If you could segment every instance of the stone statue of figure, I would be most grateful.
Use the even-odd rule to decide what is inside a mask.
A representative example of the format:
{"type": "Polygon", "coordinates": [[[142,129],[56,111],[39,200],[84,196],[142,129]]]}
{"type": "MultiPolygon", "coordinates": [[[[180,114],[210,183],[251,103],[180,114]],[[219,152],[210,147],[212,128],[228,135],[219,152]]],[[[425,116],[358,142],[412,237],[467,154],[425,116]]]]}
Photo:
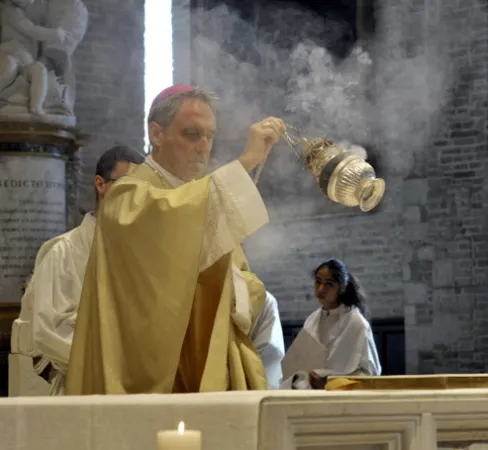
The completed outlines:
{"type": "Polygon", "coordinates": [[[18,74],[22,73],[30,84],[28,109],[32,114],[44,115],[43,104],[47,94],[47,70],[43,63],[37,60],[39,42],[54,41],[64,42],[66,32],[60,28],[47,28],[36,25],[26,17],[24,8],[34,3],[35,0],[8,0],[2,4],[0,20],[1,26],[0,53],[0,92],[12,83],[13,83],[18,74]]]}
{"type": "Polygon", "coordinates": [[[42,57],[48,68],[52,69],[56,75],[61,79],[64,86],[64,99],[65,105],[73,115],[75,98],[75,79],[72,66],[72,56],[78,45],[82,40],[85,34],[88,20],[88,12],[85,6],[81,0],[49,0],[45,20],[45,25],[54,28],[60,28],[68,31],[67,35],[63,41],[45,41],[42,47],[42,57]]]}
{"type": "Polygon", "coordinates": [[[75,95],[75,81],[72,66],[72,55],[85,34],[88,20],[88,11],[81,0],[0,0],[0,24],[1,28],[0,51],[0,120],[38,120],[71,126],[75,125],[74,109],[75,95]]]}

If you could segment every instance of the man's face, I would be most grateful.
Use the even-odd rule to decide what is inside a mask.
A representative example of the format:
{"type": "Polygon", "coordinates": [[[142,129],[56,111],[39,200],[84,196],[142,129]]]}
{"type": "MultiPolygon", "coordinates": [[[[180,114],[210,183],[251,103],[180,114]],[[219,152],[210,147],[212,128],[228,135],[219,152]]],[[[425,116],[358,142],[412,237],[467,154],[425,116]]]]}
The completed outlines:
{"type": "Polygon", "coordinates": [[[98,193],[98,201],[102,200],[107,193],[110,188],[116,180],[123,176],[127,174],[130,166],[130,163],[126,161],[120,161],[116,163],[115,169],[111,173],[109,178],[105,179],[98,175],[95,178],[95,186],[98,193]]]}
{"type": "Polygon", "coordinates": [[[206,170],[213,144],[213,140],[216,128],[216,119],[212,108],[202,100],[189,98],[184,100],[171,124],[165,129],[155,122],[149,123],[149,131],[153,148],[152,156],[158,164],[183,181],[189,181],[202,177],[206,170]]]}

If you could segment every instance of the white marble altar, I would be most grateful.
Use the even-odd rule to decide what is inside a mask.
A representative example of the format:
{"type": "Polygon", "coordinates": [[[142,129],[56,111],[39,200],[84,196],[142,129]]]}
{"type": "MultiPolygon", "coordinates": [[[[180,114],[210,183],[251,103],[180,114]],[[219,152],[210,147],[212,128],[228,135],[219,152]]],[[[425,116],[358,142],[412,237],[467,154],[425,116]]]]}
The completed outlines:
{"type": "Polygon", "coordinates": [[[203,450],[326,450],[370,450],[374,449],[403,450],[432,450],[438,448],[470,448],[480,450],[488,443],[488,390],[481,389],[432,391],[361,391],[351,392],[287,391],[173,395],[101,396],[73,397],[23,397],[0,400],[0,440],[2,450],[109,450],[156,449],[156,436],[158,431],[175,428],[181,419],[188,428],[202,431],[203,450]]]}
{"type": "Polygon", "coordinates": [[[46,240],[64,232],[66,228],[65,160],[48,156],[0,155],[0,299],[0,303],[11,303],[20,301],[25,282],[31,272],[37,250],[46,240]]]}

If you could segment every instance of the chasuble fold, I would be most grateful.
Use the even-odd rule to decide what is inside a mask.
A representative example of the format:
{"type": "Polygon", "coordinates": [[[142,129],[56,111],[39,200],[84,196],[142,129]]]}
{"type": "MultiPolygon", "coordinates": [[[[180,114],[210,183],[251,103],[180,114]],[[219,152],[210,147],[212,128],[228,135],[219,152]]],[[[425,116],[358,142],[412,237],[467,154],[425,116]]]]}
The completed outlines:
{"type": "MultiPolygon", "coordinates": [[[[231,316],[234,305],[233,267],[238,265],[249,286],[251,321],[256,320],[265,299],[264,285],[249,271],[242,250],[230,248],[231,238],[215,252],[208,244],[218,245],[215,234],[208,235],[208,223],[222,221],[216,214],[226,214],[212,207],[216,189],[223,200],[233,203],[220,190],[218,173],[173,189],[147,165],[143,164],[114,184],[104,201],[98,217],[93,244],[87,267],[70,358],[66,391],[68,395],[194,392],[258,389],[267,389],[263,365],[248,335],[236,326],[231,316]]],[[[241,239],[254,230],[241,220],[240,228],[227,234],[241,239]]],[[[220,182],[228,176],[224,172],[220,182]]]]}

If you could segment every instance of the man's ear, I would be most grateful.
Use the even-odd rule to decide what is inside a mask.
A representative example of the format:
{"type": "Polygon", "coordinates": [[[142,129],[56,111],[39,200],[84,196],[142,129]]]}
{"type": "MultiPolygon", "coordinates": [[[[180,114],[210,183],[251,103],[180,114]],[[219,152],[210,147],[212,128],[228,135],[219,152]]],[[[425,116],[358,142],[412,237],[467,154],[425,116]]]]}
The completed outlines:
{"type": "Polygon", "coordinates": [[[97,175],[96,175],[94,179],[94,183],[95,187],[96,190],[99,195],[103,193],[105,185],[105,181],[101,176],[97,175]]]}
{"type": "Polygon", "coordinates": [[[159,148],[161,145],[161,141],[164,134],[164,132],[161,126],[155,122],[150,122],[148,126],[148,130],[150,142],[152,145],[159,148]]]}

